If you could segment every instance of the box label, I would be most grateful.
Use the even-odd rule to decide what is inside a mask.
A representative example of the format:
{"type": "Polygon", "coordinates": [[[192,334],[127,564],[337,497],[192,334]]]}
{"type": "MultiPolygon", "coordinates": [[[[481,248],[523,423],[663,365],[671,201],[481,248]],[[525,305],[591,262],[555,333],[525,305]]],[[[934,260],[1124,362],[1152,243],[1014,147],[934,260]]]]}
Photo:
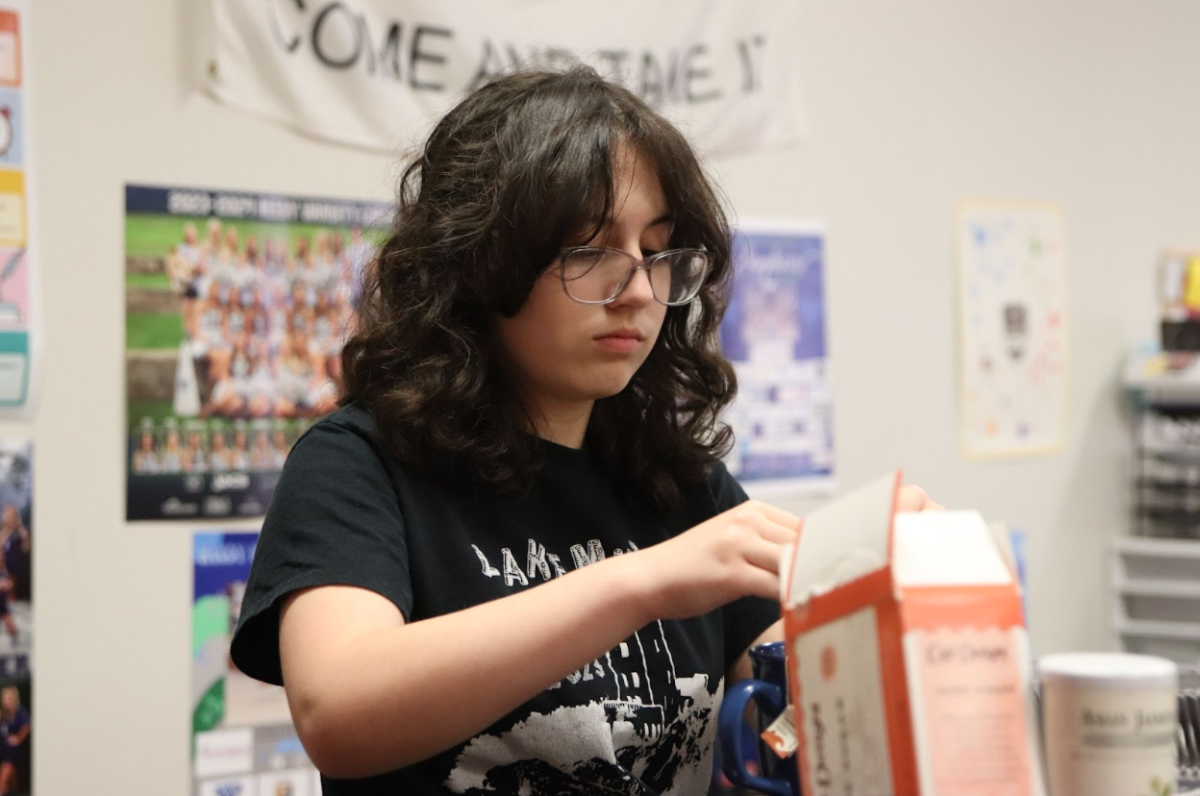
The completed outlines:
{"type": "Polygon", "coordinates": [[[877,796],[891,793],[892,780],[883,697],[876,612],[874,608],[866,608],[805,632],[795,639],[792,651],[800,665],[798,670],[804,739],[800,752],[805,755],[809,780],[803,784],[812,796],[877,796]]]}
{"type": "Polygon", "coordinates": [[[1022,671],[1026,645],[1019,642],[1024,630],[960,628],[909,632],[904,640],[921,793],[931,796],[991,796],[1002,786],[1005,796],[1033,796],[1029,742],[1031,728],[1027,727],[1027,680],[1022,671]]]}

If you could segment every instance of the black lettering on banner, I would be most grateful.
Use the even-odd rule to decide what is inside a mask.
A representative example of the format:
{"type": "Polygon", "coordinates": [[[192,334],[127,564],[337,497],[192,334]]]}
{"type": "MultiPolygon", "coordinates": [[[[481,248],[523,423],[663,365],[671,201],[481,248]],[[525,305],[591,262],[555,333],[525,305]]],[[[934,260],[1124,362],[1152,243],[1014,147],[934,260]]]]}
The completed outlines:
{"type": "Polygon", "coordinates": [[[634,91],[653,108],[677,102],[699,103],[721,98],[721,91],[714,87],[704,90],[695,84],[699,81],[713,78],[711,70],[697,62],[707,56],[708,48],[705,44],[693,44],[683,52],[671,51],[660,57],[650,51],[643,51],[640,60],[640,80],[634,91]]]}
{"type": "Polygon", "coordinates": [[[398,80],[401,78],[400,61],[400,53],[403,30],[402,24],[398,22],[392,22],[388,29],[387,35],[379,53],[380,68],[383,73],[398,80]]]}
{"type": "Polygon", "coordinates": [[[686,99],[689,103],[699,103],[719,99],[721,95],[720,89],[713,88],[703,93],[696,93],[693,88],[696,81],[711,78],[711,70],[706,67],[703,68],[696,66],[696,61],[706,55],[709,49],[703,44],[695,44],[688,49],[684,58],[683,75],[683,92],[686,99]]]}
{"type": "Polygon", "coordinates": [[[555,47],[547,47],[542,55],[542,67],[552,70],[563,70],[571,68],[582,63],[581,59],[574,53],[568,49],[555,47]]]}
{"type": "MultiPolygon", "coordinates": [[[[286,38],[281,28],[280,23],[277,3],[271,3],[272,10],[269,14],[269,22],[272,33],[276,39],[286,52],[291,53],[297,49],[301,40],[300,34],[294,34],[290,40],[286,38]]],[[[291,0],[299,11],[305,11],[304,0],[291,0]]]]}
{"type": "Polygon", "coordinates": [[[761,58],[766,42],[765,35],[757,34],[749,39],[739,40],[737,44],[742,64],[742,80],[741,89],[742,93],[752,93],[760,89],[762,85],[761,74],[761,58]]]}
{"type": "Polygon", "coordinates": [[[477,71],[468,84],[467,89],[468,93],[474,90],[483,83],[504,72],[503,64],[499,60],[499,54],[498,50],[490,39],[484,39],[483,46],[483,51],[477,71]]]}
{"type": "Polygon", "coordinates": [[[663,71],[653,53],[646,51],[642,56],[640,85],[637,94],[652,107],[660,107],[666,102],[669,79],[664,77],[663,71]]]}
{"type": "Polygon", "coordinates": [[[314,52],[323,65],[335,69],[346,69],[358,62],[362,48],[362,27],[359,18],[340,0],[328,5],[319,12],[314,21],[312,32],[312,44],[314,52]],[[337,59],[327,51],[329,44],[326,23],[333,18],[334,12],[340,12],[341,18],[345,20],[353,37],[353,46],[349,54],[337,59]]]}
{"type": "Polygon", "coordinates": [[[624,85],[627,79],[627,63],[630,53],[626,50],[610,50],[606,49],[595,52],[596,57],[606,63],[608,72],[604,76],[618,83],[624,85]]]}
{"type": "Polygon", "coordinates": [[[483,53],[478,67],[475,74],[467,86],[468,93],[494,77],[504,74],[509,71],[522,69],[526,64],[520,53],[514,45],[508,44],[503,47],[486,38],[483,44],[483,53]],[[507,54],[507,63],[504,59],[507,54]]]}
{"type": "Polygon", "coordinates": [[[452,31],[446,28],[418,25],[413,34],[409,56],[409,85],[415,90],[444,91],[446,86],[442,83],[423,82],[417,78],[417,69],[418,61],[440,65],[444,65],[448,59],[441,53],[432,53],[422,50],[421,43],[424,36],[436,36],[448,39],[452,38],[452,31]]]}

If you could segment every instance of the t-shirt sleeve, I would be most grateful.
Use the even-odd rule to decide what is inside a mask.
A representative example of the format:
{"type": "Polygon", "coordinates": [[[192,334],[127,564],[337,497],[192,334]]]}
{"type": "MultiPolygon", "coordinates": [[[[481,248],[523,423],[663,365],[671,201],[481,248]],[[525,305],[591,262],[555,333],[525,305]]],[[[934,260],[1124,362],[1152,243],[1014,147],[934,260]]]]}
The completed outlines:
{"type": "Polygon", "coordinates": [[[325,585],[350,585],[374,591],[395,603],[407,619],[413,606],[405,531],[397,490],[367,430],[327,420],[316,425],[298,441],[288,456],[262,528],[231,648],[232,661],[246,674],[269,683],[282,684],[278,637],[280,604],[285,596],[300,589],[325,585]]]}
{"type": "MultiPolygon", "coordinates": [[[[726,671],[730,668],[741,654],[764,632],[781,617],[781,608],[778,600],[755,597],[746,597],[727,604],[722,608],[726,656],[726,671]]],[[[743,488],[729,472],[723,463],[718,462],[713,468],[709,484],[719,514],[749,499],[743,488]]]]}

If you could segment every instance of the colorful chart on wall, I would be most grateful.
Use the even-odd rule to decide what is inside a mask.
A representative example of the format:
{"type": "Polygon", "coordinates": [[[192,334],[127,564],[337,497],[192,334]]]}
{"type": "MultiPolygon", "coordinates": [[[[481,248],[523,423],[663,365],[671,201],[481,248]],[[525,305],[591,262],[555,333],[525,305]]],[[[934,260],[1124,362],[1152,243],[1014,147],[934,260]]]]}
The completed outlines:
{"type": "Polygon", "coordinates": [[[16,796],[33,793],[31,759],[32,731],[32,654],[34,627],[32,597],[32,527],[33,461],[32,442],[22,439],[0,439],[0,793],[16,796]]]}
{"type": "Polygon", "coordinates": [[[295,731],[283,689],[253,680],[236,669],[229,658],[230,639],[239,615],[242,598],[259,534],[200,532],[193,536],[194,583],[192,661],[192,796],[258,795],[320,796],[319,776],[304,752],[295,731]]]}
{"type": "Polygon", "coordinates": [[[363,274],[393,213],[387,204],[219,191],[127,185],[125,226],[127,450],[127,518],[131,520],[259,516],[265,511],[289,448],[314,420],[334,408],[338,392],[341,346],[353,329],[363,274]]]}
{"type": "Polygon", "coordinates": [[[819,224],[798,222],[745,222],[737,229],[734,240],[734,285],[730,304],[719,333],[723,350],[736,368],[739,386],[737,399],[724,416],[736,435],[736,445],[727,460],[727,466],[752,495],[776,491],[823,493],[834,488],[833,398],[826,335],[826,306],[824,292],[824,232],[819,224]]]}
{"type": "Polygon", "coordinates": [[[961,432],[964,455],[968,457],[1000,457],[1053,452],[1065,444],[1068,391],[1067,300],[1065,237],[1060,210],[1050,205],[1010,203],[964,202],[958,207],[957,222],[961,299],[961,432]]]}
{"type": "Polygon", "coordinates": [[[8,2],[0,6],[0,415],[28,415],[32,407],[36,370],[40,363],[40,334],[38,255],[32,233],[34,170],[28,144],[29,114],[32,95],[29,65],[29,15],[24,3],[8,2]]]}

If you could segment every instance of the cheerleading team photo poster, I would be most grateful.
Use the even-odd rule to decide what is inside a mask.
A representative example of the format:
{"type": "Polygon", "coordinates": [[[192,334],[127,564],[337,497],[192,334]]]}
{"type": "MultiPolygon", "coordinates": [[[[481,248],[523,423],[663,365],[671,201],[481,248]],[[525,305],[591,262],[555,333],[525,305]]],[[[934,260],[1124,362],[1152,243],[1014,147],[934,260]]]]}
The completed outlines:
{"type": "Polygon", "coordinates": [[[127,447],[127,520],[251,517],[263,515],[290,447],[312,422],[334,408],[338,393],[341,347],[354,328],[363,275],[392,216],[388,204],[190,189],[127,186],[125,227],[127,447]]]}

